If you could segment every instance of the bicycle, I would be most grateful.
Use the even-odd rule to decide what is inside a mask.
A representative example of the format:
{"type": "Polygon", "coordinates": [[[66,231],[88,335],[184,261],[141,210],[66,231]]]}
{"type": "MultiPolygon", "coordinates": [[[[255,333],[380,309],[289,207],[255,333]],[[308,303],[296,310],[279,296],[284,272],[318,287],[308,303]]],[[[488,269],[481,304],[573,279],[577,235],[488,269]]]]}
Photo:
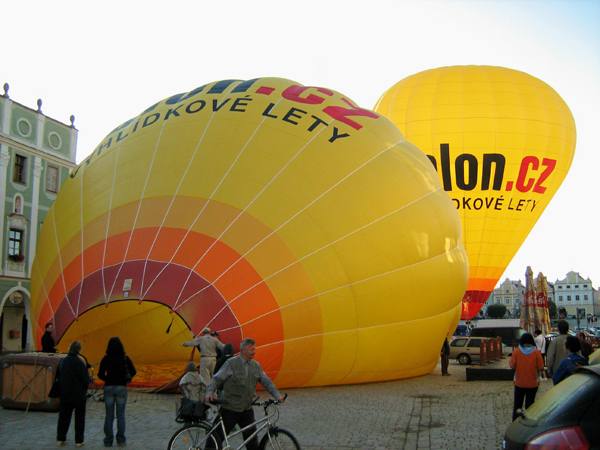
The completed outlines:
{"type": "MultiPolygon", "coordinates": [[[[209,449],[232,450],[239,450],[244,447],[246,443],[263,431],[266,431],[259,443],[259,449],[264,450],[300,450],[300,446],[294,435],[289,431],[275,426],[279,418],[278,400],[269,399],[261,402],[255,400],[251,405],[263,407],[264,411],[264,416],[247,426],[227,434],[221,416],[217,413],[214,422],[203,419],[188,423],[173,434],[168,442],[168,450],[204,450],[209,449]],[[237,447],[233,448],[229,441],[254,425],[257,429],[237,447]],[[214,435],[220,431],[224,437],[223,443],[219,445],[214,435]]],[[[287,393],[284,398],[287,398],[287,393]]]]}

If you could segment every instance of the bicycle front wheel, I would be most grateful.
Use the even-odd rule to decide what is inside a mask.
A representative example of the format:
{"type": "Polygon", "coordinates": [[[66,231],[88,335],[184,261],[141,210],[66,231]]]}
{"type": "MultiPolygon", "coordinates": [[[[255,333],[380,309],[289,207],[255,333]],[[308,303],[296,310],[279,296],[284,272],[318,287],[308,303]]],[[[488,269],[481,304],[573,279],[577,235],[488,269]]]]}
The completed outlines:
{"type": "Polygon", "coordinates": [[[260,443],[260,450],[300,450],[300,446],[297,440],[292,433],[284,429],[278,428],[272,428],[264,435],[260,443]]]}
{"type": "Polygon", "coordinates": [[[168,450],[198,450],[217,449],[218,447],[216,440],[213,436],[207,434],[210,429],[206,425],[198,424],[192,424],[181,428],[175,432],[169,441],[168,450]]]}

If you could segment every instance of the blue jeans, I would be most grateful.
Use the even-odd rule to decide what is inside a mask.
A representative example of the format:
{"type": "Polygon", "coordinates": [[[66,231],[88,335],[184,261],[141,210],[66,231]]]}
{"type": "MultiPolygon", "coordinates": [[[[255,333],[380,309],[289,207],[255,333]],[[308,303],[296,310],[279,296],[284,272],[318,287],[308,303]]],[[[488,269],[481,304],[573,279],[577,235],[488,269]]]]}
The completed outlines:
{"type": "Polygon", "coordinates": [[[116,405],[117,427],[117,432],[116,437],[117,443],[122,444],[126,443],[125,430],[125,407],[127,399],[127,387],[119,385],[109,385],[104,387],[104,399],[106,411],[104,427],[104,432],[105,436],[104,440],[104,444],[108,446],[112,446],[113,440],[113,424],[116,405]]]}

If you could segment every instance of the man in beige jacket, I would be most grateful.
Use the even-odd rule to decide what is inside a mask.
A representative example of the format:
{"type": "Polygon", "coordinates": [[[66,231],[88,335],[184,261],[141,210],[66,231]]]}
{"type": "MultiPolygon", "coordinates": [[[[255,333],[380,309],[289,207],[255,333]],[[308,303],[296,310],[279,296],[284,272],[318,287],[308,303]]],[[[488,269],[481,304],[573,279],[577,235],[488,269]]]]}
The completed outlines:
{"type": "Polygon", "coordinates": [[[188,347],[192,347],[196,346],[199,350],[201,355],[199,373],[204,387],[208,386],[212,378],[216,363],[217,349],[222,350],[224,345],[217,337],[211,335],[211,329],[207,327],[192,340],[184,342],[182,345],[188,347]]]}

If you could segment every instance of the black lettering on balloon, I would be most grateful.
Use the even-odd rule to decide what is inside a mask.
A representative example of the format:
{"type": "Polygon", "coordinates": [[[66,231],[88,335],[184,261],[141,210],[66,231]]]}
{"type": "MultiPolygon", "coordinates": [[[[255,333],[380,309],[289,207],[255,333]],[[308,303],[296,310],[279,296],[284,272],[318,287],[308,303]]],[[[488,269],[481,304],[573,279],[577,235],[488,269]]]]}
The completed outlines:
{"type": "Polygon", "coordinates": [[[471,154],[461,154],[456,159],[455,164],[456,184],[458,188],[466,191],[472,190],[476,187],[477,181],[478,162],[475,156],[471,154]],[[468,182],[465,178],[465,165],[468,165],[468,182]]]}
{"type": "Polygon", "coordinates": [[[311,116],[312,119],[313,117],[314,121],[308,128],[308,131],[311,132],[315,129],[321,124],[323,124],[326,126],[330,125],[329,124],[323,120],[316,116],[312,115],[311,116]]]}
{"type": "Polygon", "coordinates": [[[230,98],[226,98],[220,103],[219,104],[218,99],[213,99],[213,103],[212,101],[213,107],[213,111],[218,111],[229,102],[230,98]]]}
{"type": "Polygon", "coordinates": [[[182,107],[184,105],[180,105],[175,108],[170,108],[167,112],[164,118],[165,121],[169,119],[171,115],[176,116],[174,117],[179,117],[180,115],[178,111],[178,109],[182,107]]]}
{"type": "Polygon", "coordinates": [[[448,143],[440,144],[440,158],[442,173],[443,186],[445,191],[452,191],[452,182],[450,168],[449,145],[448,143]]]}
{"type": "Polygon", "coordinates": [[[293,120],[294,119],[300,119],[308,112],[297,108],[293,107],[283,116],[282,120],[295,125],[298,125],[298,122],[293,120]]]}
{"type": "Polygon", "coordinates": [[[276,105],[273,103],[269,103],[269,104],[262,113],[262,115],[267,117],[274,118],[278,118],[278,116],[269,114],[274,107],[276,105]]]}
{"type": "Polygon", "coordinates": [[[339,132],[338,128],[334,126],[333,129],[332,135],[329,140],[330,143],[332,143],[336,141],[337,139],[344,138],[350,136],[350,134],[346,133],[339,133],[339,132]]]}
{"type": "Polygon", "coordinates": [[[230,111],[235,112],[245,112],[248,105],[252,100],[252,98],[248,96],[244,97],[240,97],[235,99],[232,104],[230,108],[230,111]]]}
{"type": "Polygon", "coordinates": [[[481,189],[484,190],[488,190],[490,185],[492,166],[494,166],[494,179],[492,189],[495,190],[500,190],[502,186],[503,177],[505,165],[505,158],[503,155],[496,153],[484,153],[483,158],[482,178],[481,189]]]}
{"type": "Polygon", "coordinates": [[[151,115],[146,117],[143,122],[143,126],[142,127],[144,128],[153,124],[157,121],[158,121],[160,117],[160,113],[155,113],[151,115]]]}
{"type": "Polygon", "coordinates": [[[204,100],[200,99],[192,102],[187,105],[185,110],[188,114],[192,114],[196,113],[200,111],[205,107],[206,103],[204,100]]]}
{"type": "Polygon", "coordinates": [[[437,171],[437,162],[434,156],[430,155],[426,155],[432,164],[435,170],[437,171]]]}

